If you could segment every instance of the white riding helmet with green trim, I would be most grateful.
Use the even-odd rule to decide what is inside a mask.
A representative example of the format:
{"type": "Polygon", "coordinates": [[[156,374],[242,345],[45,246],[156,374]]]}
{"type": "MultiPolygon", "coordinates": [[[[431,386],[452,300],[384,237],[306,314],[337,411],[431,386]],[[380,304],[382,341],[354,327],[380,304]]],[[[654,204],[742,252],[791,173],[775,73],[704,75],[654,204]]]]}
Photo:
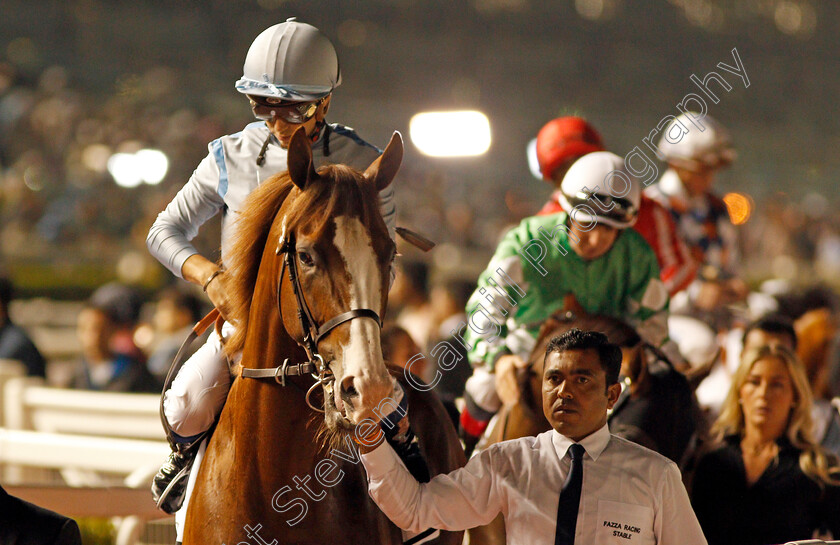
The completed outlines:
{"type": "Polygon", "coordinates": [[[571,214],[574,221],[601,223],[617,229],[624,229],[632,226],[636,221],[641,202],[641,185],[634,175],[628,171],[622,158],[611,152],[601,151],[590,153],[575,161],[564,176],[558,200],[565,211],[571,214]]]}
{"type": "Polygon", "coordinates": [[[243,68],[243,77],[236,82],[236,89],[242,94],[277,98],[297,102],[315,101],[328,95],[341,83],[339,61],[333,44],[321,31],[314,27],[291,18],[285,22],[270,27],[258,35],[248,51],[243,68]]]}

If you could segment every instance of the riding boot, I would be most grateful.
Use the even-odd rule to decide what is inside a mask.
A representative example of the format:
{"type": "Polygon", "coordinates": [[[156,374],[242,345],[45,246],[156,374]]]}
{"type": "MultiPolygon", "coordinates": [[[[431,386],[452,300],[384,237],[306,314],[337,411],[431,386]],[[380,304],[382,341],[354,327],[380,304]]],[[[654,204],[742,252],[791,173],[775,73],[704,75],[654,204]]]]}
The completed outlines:
{"type": "Polygon", "coordinates": [[[176,443],[166,462],[161,467],[153,479],[151,489],[152,495],[157,507],[168,514],[174,514],[182,507],[184,500],[190,472],[198,451],[201,442],[206,434],[201,434],[200,438],[188,443],[176,443]]]}

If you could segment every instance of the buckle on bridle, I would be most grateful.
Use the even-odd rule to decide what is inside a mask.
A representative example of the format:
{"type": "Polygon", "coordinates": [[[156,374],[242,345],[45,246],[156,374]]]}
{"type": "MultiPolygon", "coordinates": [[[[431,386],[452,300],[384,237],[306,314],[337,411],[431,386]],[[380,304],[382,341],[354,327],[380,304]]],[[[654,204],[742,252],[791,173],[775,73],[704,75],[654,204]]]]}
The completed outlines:
{"type": "Polygon", "coordinates": [[[311,376],[320,383],[324,381],[324,376],[325,378],[327,368],[323,357],[319,353],[315,353],[312,362],[316,367],[317,372],[312,372],[311,376]],[[320,359],[320,365],[316,363],[316,359],[320,359]]]}
{"type": "Polygon", "coordinates": [[[288,238],[284,236],[280,236],[282,237],[278,240],[278,245],[275,252],[276,255],[280,255],[288,252],[289,242],[288,238]]]}
{"type": "Polygon", "coordinates": [[[286,358],[281,366],[278,366],[275,370],[274,378],[277,383],[284,387],[285,387],[286,370],[289,362],[289,358],[286,358]]]}

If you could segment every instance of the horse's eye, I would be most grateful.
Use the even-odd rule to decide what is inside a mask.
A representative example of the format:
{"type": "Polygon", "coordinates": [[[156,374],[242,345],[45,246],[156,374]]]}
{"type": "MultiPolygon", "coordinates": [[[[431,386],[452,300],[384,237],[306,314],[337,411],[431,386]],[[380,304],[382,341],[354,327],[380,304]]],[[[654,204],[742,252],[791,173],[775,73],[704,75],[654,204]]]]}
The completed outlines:
{"type": "Polygon", "coordinates": [[[315,262],[312,256],[308,252],[304,251],[298,251],[298,258],[301,264],[306,267],[315,267],[315,262]]]}

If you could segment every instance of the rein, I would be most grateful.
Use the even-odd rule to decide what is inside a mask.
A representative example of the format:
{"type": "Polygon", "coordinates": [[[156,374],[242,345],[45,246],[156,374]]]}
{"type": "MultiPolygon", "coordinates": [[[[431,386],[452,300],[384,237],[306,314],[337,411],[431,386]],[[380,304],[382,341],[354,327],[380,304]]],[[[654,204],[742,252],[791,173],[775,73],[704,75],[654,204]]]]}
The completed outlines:
{"type": "Polygon", "coordinates": [[[357,318],[373,318],[381,328],[382,322],[377,312],[368,308],[352,309],[338,315],[318,326],[307,303],[300,283],[295,255],[297,250],[293,233],[287,236],[280,239],[276,254],[284,254],[277,289],[277,300],[278,308],[282,314],[281,288],[283,279],[287,270],[296,300],[298,317],[304,337],[296,342],[306,350],[309,361],[291,365],[287,357],[279,367],[263,369],[241,367],[241,377],[259,379],[272,378],[282,386],[286,386],[286,376],[301,376],[309,373],[316,381],[306,393],[307,406],[318,412],[325,412],[309,400],[317,385],[321,385],[328,390],[335,379],[318,350],[318,342],[341,324],[357,318]]]}
{"type": "MultiPolygon", "coordinates": [[[[162,424],[168,441],[173,450],[184,451],[192,449],[197,450],[201,442],[198,439],[209,435],[216,423],[208,430],[191,439],[190,446],[180,446],[185,444],[172,430],[165,413],[164,406],[165,394],[169,389],[177,374],[190,355],[189,348],[196,339],[205,333],[208,328],[215,323],[219,327],[220,312],[215,308],[198,322],[195,325],[179,349],[171,365],[164,382],[159,405],[159,412],[162,424]]],[[[166,494],[161,494],[161,499],[165,498],[166,494]]]]}

